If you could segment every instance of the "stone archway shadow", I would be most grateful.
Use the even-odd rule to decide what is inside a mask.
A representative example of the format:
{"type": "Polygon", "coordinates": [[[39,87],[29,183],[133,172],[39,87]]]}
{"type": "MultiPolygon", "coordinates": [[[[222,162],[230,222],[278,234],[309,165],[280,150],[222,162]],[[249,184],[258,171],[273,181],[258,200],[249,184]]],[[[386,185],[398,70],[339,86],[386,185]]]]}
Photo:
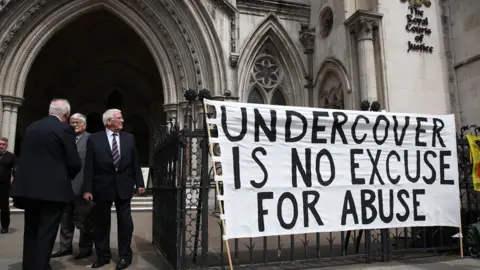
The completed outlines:
{"type": "Polygon", "coordinates": [[[211,28],[213,24],[203,5],[192,5],[174,0],[158,0],[156,5],[148,5],[142,1],[112,0],[83,0],[69,1],[65,0],[51,1],[38,0],[36,1],[13,1],[9,5],[9,9],[1,12],[9,12],[8,16],[0,17],[0,23],[8,35],[0,37],[0,85],[3,108],[0,112],[0,117],[2,124],[2,135],[7,135],[13,148],[16,131],[17,109],[22,104],[26,80],[34,60],[51,37],[66,25],[80,16],[99,9],[106,10],[118,17],[133,29],[140,37],[153,56],[161,78],[164,100],[163,109],[169,118],[177,118],[178,105],[183,99],[183,90],[190,88],[205,88],[214,93],[222,93],[226,89],[227,81],[226,73],[227,65],[223,56],[222,44],[211,28]],[[1,20],[8,17],[12,20],[1,20]]]}

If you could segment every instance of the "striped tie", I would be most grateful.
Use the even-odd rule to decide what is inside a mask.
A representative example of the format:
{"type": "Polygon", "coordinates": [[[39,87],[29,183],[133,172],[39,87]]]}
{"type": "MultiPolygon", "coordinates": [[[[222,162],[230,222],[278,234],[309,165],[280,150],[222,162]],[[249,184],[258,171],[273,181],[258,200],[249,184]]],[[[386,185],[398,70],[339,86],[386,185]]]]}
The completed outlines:
{"type": "Polygon", "coordinates": [[[120,157],[119,151],[116,138],[119,135],[115,133],[111,136],[113,136],[112,143],[112,149],[113,161],[115,169],[118,169],[119,165],[120,157]]]}

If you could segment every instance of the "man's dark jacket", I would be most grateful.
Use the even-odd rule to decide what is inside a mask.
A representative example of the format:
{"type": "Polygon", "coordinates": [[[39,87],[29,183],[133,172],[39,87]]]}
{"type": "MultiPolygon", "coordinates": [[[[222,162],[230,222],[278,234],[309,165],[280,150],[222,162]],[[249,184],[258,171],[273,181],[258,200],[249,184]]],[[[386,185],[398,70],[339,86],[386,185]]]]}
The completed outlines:
{"type": "Polygon", "coordinates": [[[16,206],[22,208],[21,205],[23,199],[70,203],[74,198],[71,181],[81,169],[82,163],[76,148],[75,139],[75,134],[73,128],[69,125],[60,121],[59,117],[53,116],[48,116],[31,124],[26,130],[21,149],[20,157],[10,195],[16,202],[16,206]]]}
{"type": "Polygon", "coordinates": [[[113,201],[118,198],[126,200],[133,197],[135,186],[138,188],[144,187],[144,182],[134,138],[132,134],[125,132],[120,132],[120,154],[121,158],[118,170],[114,168],[112,151],[108,140],[106,131],[101,131],[90,135],[87,142],[87,150],[84,171],[84,192],[92,193],[94,200],[103,201],[113,201]]]}

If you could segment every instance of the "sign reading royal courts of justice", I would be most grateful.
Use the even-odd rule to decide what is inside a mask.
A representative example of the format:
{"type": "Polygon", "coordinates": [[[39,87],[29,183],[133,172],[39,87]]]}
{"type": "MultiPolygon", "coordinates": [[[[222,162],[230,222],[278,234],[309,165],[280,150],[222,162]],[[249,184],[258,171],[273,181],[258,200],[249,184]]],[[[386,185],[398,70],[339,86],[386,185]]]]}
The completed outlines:
{"type": "Polygon", "coordinates": [[[413,51],[414,52],[432,53],[434,48],[428,44],[427,37],[430,37],[432,30],[429,25],[429,18],[425,14],[425,10],[422,8],[427,7],[428,9],[431,5],[431,0],[399,0],[402,2],[408,2],[408,12],[406,16],[406,21],[405,30],[410,33],[414,35],[414,39],[407,41],[407,52],[413,51]]]}
{"type": "Polygon", "coordinates": [[[206,118],[209,126],[216,125],[218,136],[209,139],[211,144],[219,143],[222,155],[213,159],[221,163],[223,173],[214,179],[223,183],[224,214],[227,239],[276,235],[418,226],[460,226],[460,213],[454,116],[427,115],[330,110],[326,109],[237,103],[205,100],[206,105],[215,107],[216,118],[206,118]]]}

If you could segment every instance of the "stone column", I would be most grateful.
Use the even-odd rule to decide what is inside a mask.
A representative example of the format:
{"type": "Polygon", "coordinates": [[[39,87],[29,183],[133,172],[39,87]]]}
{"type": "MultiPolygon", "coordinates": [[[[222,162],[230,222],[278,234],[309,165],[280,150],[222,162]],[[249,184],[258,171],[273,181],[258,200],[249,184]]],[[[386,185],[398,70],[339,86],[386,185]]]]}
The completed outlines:
{"type": "Polygon", "coordinates": [[[189,122],[190,124],[191,120],[189,117],[190,114],[188,110],[187,112],[187,108],[189,108],[188,104],[189,102],[184,100],[179,102],[179,108],[177,116],[178,120],[179,128],[182,129],[189,127],[189,122]]]}
{"type": "Polygon", "coordinates": [[[164,111],[166,115],[167,119],[166,120],[167,123],[170,123],[170,119],[172,120],[172,124],[175,125],[179,125],[178,121],[179,121],[177,113],[178,113],[178,104],[176,103],[168,103],[170,104],[165,104],[163,105],[164,111]]]}
{"type": "Polygon", "coordinates": [[[359,86],[361,102],[367,100],[371,102],[378,100],[377,87],[377,71],[375,63],[374,36],[374,30],[376,30],[383,15],[373,12],[358,10],[345,22],[346,25],[355,38],[358,61],[359,86]]]}
{"type": "Polygon", "coordinates": [[[2,96],[3,109],[2,130],[2,136],[8,138],[9,142],[8,151],[13,152],[15,144],[16,132],[17,123],[18,109],[23,103],[23,98],[12,96],[2,96]]]}
{"type": "Polygon", "coordinates": [[[304,47],[304,52],[307,57],[308,68],[307,71],[308,72],[307,77],[307,85],[304,86],[308,91],[308,98],[309,100],[307,106],[314,107],[313,82],[314,57],[315,41],[316,37],[315,36],[315,29],[309,29],[307,24],[307,26],[302,26],[302,30],[300,32],[300,41],[304,47]]]}

